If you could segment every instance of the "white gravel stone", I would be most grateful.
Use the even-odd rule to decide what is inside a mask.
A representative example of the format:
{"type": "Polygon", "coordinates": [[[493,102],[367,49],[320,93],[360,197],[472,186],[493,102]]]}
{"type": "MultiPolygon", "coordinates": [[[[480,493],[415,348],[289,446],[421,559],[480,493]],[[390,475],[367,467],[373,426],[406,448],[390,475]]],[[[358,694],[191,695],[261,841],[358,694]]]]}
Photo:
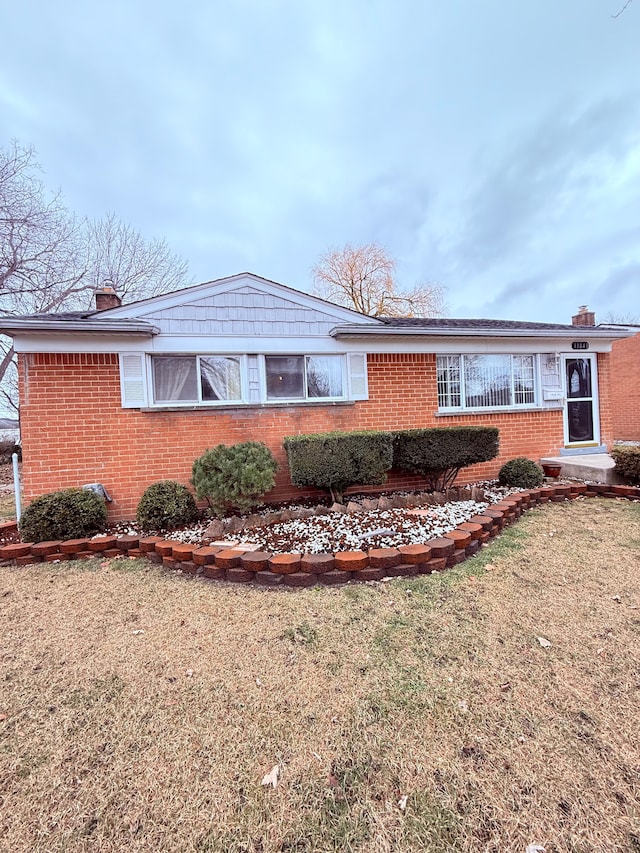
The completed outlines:
{"type": "MultiPolygon", "coordinates": [[[[296,552],[316,553],[389,547],[397,547],[402,544],[419,544],[444,535],[462,523],[508,495],[522,491],[498,486],[494,480],[477,484],[486,498],[486,502],[463,500],[422,505],[418,511],[401,508],[378,509],[347,514],[344,506],[334,505],[337,512],[327,508],[323,514],[255,527],[242,529],[241,538],[248,548],[256,548],[274,553],[296,552]]],[[[190,544],[222,544],[222,541],[211,543],[204,535],[209,522],[205,521],[185,529],[165,533],[166,538],[190,544]]],[[[120,534],[140,535],[148,533],[132,523],[116,525],[113,531],[120,534]]],[[[404,507],[408,494],[399,493],[381,498],[382,506],[396,506],[396,497],[404,507]]],[[[223,540],[226,547],[237,545],[238,538],[223,540]]],[[[293,505],[287,508],[295,516],[303,507],[293,505]]],[[[240,521],[235,518],[234,527],[240,521]]]]}

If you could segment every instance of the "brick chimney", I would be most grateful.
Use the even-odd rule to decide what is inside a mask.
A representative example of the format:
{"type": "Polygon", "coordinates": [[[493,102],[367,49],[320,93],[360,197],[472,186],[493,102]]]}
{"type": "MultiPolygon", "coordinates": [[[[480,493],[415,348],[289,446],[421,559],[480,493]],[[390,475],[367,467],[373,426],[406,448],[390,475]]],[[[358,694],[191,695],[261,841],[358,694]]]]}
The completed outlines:
{"type": "Polygon", "coordinates": [[[95,293],[95,298],[96,310],[99,311],[119,307],[121,306],[121,300],[115,290],[113,283],[110,279],[105,279],[103,283],[103,287],[96,290],[95,293]]]}
{"type": "Polygon", "coordinates": [[[577,315],[572,316],[572,326],[595,326],[595,313],[588,310],[588,306],[584,305],[579,307],[577,315]]]}

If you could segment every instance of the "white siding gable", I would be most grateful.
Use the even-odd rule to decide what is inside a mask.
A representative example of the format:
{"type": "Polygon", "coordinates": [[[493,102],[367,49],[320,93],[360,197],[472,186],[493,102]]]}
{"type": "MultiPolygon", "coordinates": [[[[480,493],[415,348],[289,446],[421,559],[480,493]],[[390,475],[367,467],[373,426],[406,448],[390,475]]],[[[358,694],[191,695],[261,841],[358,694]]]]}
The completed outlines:
{"type": "Polygon", "coordinates": [[[338,322],[335,316],[313,307],[305,306],[283,296],[266,293],[248,285],[208,295],[203,295],[182,304],[146,313],[144,318],[160,328],[161,334],[182,335],[230,335],[247,337],[302,336],[307,337],[326,336],[338,322]]]}
{"type": "Polygon", "coordinates": [[[357,323],[367,325],[380,325],[380,321],[308,294],[249,273],[242,274],[190,287],[105,311],[104,318],[116,319],[124,317],[142,319],[158,327],[162,335],[178,339],[187,337],[234,336],[239,338],[268,337],[327,337],[330,330],[345,323],[357,323]]]}

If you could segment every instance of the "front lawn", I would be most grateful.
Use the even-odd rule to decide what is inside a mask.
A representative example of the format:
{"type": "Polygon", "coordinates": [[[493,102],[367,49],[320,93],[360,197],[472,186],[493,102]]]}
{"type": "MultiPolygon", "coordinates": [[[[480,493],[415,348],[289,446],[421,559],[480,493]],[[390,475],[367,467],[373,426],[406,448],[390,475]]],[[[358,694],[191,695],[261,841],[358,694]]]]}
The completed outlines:
{"type": "Polygon", "coordinates": [[[640,850],[640,504],[622,500],[580,499],[533,509],[472,560],[439,575],[365,585],[293,591],[252,588],[189,579],[131,559],[0,568],[1,669],[0,714],[0,851],[184,851],[242,853],[525,851],[527,845],[543,845],[548,853],[640,850]],[[277,787],[260,783],[277,766],[277,787]]]}

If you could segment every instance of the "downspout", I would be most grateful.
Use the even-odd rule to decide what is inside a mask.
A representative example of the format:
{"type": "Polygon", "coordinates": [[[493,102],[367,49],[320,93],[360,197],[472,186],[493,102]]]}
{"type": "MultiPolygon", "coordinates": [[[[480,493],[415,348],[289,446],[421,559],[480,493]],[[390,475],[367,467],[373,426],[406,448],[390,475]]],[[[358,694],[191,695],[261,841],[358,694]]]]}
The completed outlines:
{"type": "Polygon", "coordinates": [[[20,521],[22,512],[21,502],[20,487],[18,463],[18,454],[13,452],[12,457],[13,471],[14,487],[16,518],[18,522],[20,521]]]}

